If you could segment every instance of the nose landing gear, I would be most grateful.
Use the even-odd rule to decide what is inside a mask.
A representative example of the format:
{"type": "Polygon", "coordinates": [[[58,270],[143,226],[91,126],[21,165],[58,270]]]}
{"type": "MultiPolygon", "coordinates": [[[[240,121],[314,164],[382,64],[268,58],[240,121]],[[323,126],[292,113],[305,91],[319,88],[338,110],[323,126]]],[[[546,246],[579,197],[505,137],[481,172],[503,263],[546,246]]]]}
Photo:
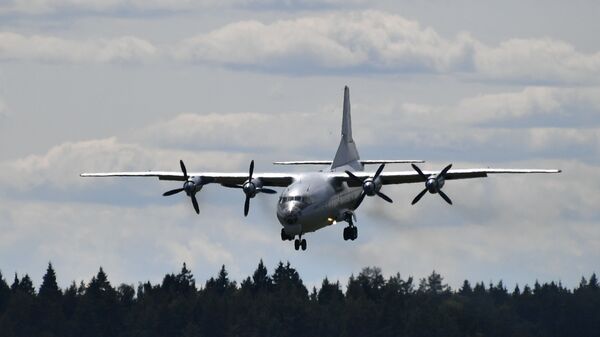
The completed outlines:
{"type": "Polygon", "coordinates": [[[297,239],[295,239],[295,235],[291,235],[287,234],[283,228],[281,230],[281,239],[284,241],[290,240],[288,241],[294,240],[294,246],[295,250],[300,250],[301,248],[304,252],[305,251],[307,247],[307,243],[305,239],[301,239],[303,238],[299,234],[297,239]]]}

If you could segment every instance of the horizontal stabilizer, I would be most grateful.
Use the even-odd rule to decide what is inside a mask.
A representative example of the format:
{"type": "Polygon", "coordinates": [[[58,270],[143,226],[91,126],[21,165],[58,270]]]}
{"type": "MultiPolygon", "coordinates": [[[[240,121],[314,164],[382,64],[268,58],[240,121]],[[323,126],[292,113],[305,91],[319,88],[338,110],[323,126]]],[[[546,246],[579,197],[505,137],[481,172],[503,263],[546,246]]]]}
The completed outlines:
{"type": "MultiPolygon", "coordinates": [[[[283,161],[273,162],[274,165],[331,165],[333,161],[323,160],[312,160],[310,161],[283,161]]],[[[419,163],[424,163],[424,160],[358,160],[363,165],[381,164],[385,163],[396,164],[419,163]]]]}

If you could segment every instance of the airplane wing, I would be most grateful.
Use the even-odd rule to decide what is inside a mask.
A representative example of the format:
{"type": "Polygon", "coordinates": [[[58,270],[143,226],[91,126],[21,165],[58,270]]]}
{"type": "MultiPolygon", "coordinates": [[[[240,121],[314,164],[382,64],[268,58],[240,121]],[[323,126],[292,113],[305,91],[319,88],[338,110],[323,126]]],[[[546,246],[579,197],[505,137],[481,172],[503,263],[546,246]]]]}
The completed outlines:
{"type": "MultiPolygon", "coordinates": [[[[488,176],[488,174],[522,174],[543,173],[547,174],[552,173],[560,173],[562,170],[550,169],[501,169],[479,168],[473,169],[454,169],[448,170],[444,177],[445,180],[469,179],[474,178],[483,178],[488,176]]],[[[383,185],[392,184],[415,183],[426,181],[417,171],[407,171],[387,172],[383,171],[380,175],[381,181],[383,185]]],[[[350,187],[358,185],[344,172],[331,172],[333,178],[349,182],[350,187]]],[[[363,179],[374,176],[374,172],[364,172],[351,172],[357,177],[363,179]]],[[[440,171],[422,171],[424,176],[437,175],[440,171]]]]}
{"type": "MultiPolygon", "coordinates": [[[[160,180],[181,181],[186,181],[185,175],[181,172],[147,171],[145,172],[118,172],[96,173],[82,173],[80,177],[156,177],[160,180]]],[[[201,177],[206,182],[230,185],[239,185],[244,183],[248,178],[248,172],[240,173],[206,172],[188,172],[188,177],[201,177]]],[[[270,186],[285,187],[289,185],[295,180],[296,176],[292,174],[274,173],[257,173],[253,173],[253,178],[258,179],[263,183],[263,186],[270,186]]]]}

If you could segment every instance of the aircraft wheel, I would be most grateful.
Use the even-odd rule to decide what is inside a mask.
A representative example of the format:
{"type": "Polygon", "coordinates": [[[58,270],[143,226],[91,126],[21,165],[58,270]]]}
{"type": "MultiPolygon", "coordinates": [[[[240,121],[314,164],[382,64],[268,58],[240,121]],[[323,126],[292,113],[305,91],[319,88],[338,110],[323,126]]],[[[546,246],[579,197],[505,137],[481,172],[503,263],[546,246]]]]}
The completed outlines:
{"type": "Polygon", "coordinates": [[[288,237],[283,228],[281,230],[281,240],[283,241],[288,240],[288,237]]]}
{"type": "Polygon", "coordinates": [[[357,227],[353,227],[352,230],[352,240],[353,240],[357,239],[358,235],[358,231],[357,227]]]}
{"type": "Polygon", "coordinates": [[[295,250],[299,250],[300,246],[300,240],[296,239],[294,242],[294,246],[295,250]]]}
{"type": "Polygon", "coordinates": [[[348,228],[350,227],[345,227],[343,230],[343,238],[346,242],[349,238],[348,233],[348,228]]]}
{"type": "Polygon", "coordinates": [[[302,239],[300,242],[301,249],[304,251],[305,251],[307,247],[307,243],[305,239],[302,239]]]}

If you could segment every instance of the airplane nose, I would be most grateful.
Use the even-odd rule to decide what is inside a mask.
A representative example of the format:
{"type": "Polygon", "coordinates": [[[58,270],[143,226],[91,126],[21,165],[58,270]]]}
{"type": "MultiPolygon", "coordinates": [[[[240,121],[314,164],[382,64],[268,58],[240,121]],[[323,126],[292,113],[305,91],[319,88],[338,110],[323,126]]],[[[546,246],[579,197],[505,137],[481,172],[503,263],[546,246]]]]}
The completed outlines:
{"type": "Polygon", "coordinates": [[[293,225],[297,223],[300,215],[300,210],[297,208],[289,208],[285,210],[284,215],[284,219],[285,223],[289,225],[293,225]]]}

